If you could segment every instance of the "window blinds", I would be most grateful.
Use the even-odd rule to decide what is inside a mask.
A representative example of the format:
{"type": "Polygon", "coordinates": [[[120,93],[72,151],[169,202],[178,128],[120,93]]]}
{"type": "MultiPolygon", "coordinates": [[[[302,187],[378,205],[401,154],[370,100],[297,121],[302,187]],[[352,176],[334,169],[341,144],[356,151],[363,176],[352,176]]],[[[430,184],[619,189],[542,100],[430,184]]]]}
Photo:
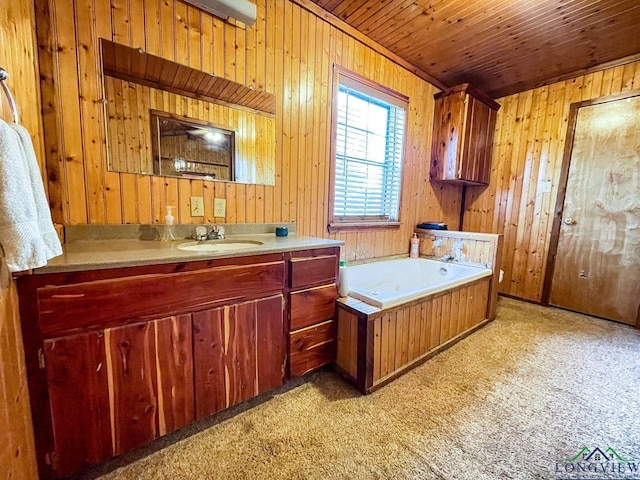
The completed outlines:
{"type": "Polygon", "coordinates": [[[360,221],[383,222],[398,221],[400,193],[402,160],[406,112],[404,107],[377,97],[370,87],[359,89],[350,82],[346,84],[341,82],[338,93],[338,106],[336,124],[334,203],[334,222],[356,222],[360,221]]]}

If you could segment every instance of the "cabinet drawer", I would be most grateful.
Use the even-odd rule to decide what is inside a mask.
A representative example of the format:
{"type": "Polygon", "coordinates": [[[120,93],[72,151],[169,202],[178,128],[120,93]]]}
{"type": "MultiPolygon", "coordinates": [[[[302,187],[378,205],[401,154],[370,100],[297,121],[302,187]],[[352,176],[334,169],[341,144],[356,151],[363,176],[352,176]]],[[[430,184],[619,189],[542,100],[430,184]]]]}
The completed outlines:
{"type": "Polygon", "coordinates": [[[328,320],[334,317],[335,311],[335,301],[338,296],[337,289],[335,284],[312,288],[296,292],[290,294],[290,300],[289,304],[290,312],[290,331],[296,330],[328,320]]]}
{"type": "Polygon", "coordinates": [[[335,347],[336,325],[334,320],[330,320],[320,324],[290,333],[289,338],[289,369],[290,377],[297,377],[334,361],[335,357],[335,347]]]}
{"type": "Polygon", "coordinates": [[[46,286],[39,289],[37,295],[40,317],[40,330],[43,335],[50,336],[55,332],[84,327],[99,326],[125,319],[145,317],[157,314],[166,315],[221,301],[236,301],[265,292],[277,291],[284,289],[284,261],[278,261],[246,265],[221,266],[186,272],[165,274],[152,274],[58,286],[46,286]]]}
{"type": "Polygon", "coordinates": [[[315,284],[324,283],[330,283],[335,282],[337,266],[337,255],[323,255],[315,257],[292,258],[290,262],[290,288],[298,288],[315,284]]]}

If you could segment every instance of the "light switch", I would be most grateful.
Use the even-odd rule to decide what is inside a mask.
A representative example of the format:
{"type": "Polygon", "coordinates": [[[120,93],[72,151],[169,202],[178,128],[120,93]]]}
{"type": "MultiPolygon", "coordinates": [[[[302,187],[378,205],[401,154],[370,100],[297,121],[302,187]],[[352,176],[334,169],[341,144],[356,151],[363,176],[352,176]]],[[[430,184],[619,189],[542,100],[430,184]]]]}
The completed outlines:
{"type": "Polygon", "coordinates": [[[214,198],[214,217],[226,217],[226,199],[214,198]]]}
{"type": "Polygon", "coordinates": [[[203,217],[204,215],[204,206],[203,197],[191,197],[190,207],[191,209],[191,216],[198,217],[203,217]]]}
{"type": "Polygon", "coordinates": [[[550,193],[552,189],[552,184],[551,180],[545,180],[547,181],[543,181],[542,184],[541,193],[550,193]]]}

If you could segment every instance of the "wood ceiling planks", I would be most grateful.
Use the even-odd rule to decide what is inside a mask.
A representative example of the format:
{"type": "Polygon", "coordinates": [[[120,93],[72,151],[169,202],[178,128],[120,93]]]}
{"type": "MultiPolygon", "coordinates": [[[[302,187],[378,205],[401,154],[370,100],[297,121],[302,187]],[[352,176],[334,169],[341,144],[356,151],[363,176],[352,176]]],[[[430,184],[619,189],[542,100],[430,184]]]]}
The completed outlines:
{"type": "Polygon", "coordinates": [[[310,0],[426,73],[449,85],[469,82],[496,98],[530,89],[566,75],[620,59],[622,64],[632,60],[640,53],[640,2],[635,0],[483,0],[310,0]]]}

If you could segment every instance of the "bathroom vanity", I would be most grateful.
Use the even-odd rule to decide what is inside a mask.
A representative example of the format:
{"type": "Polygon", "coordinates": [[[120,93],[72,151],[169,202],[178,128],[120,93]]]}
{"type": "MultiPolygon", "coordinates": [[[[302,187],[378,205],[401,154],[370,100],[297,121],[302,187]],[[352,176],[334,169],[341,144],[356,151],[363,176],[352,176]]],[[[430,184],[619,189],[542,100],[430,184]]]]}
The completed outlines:
{"type": "Polygon", "coordinates": [[[18,279],[21,315],[39,469],[42,478],[65,477],[130,450],[191,423],[284,384],[285,380],[311,371],[333,361],[335,354],[335,300],[340,241],[294,237],[275,244],[272,240],[248,252],[238,251],[225,255],[194,254],[133,241],[114,241],[108,255],[87,241],[83,252],[69,253],[49,267],[18,279]],[[82,262],[82,254],[95,260],[82,262]],[[139,245],[135,251],[124,245],[139,245]]]}

